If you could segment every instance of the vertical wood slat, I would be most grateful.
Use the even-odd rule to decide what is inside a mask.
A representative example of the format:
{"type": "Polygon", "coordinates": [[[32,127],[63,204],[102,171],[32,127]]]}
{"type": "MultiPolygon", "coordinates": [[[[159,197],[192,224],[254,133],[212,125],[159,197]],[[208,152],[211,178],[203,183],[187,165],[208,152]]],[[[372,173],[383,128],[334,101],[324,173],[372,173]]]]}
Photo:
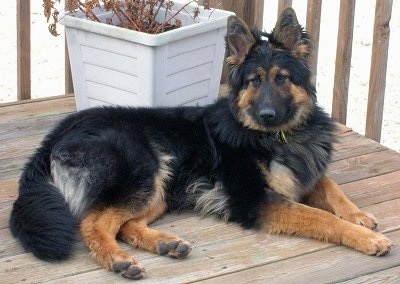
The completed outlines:
{"type": "Polygon", "coordinates": [[[258,29],[262,29],[263,27],[264,6],[264,0],[252,0],[251,2],[249,1],[245,1],[247,2],[245,3],[250,2],[247,11],[246,8],[247,5],[245,5],[245,19],[248,24],[252,27],[257,27],[258,29]]]}
{"type": "Polygon", "coordinates": [[[337,44],[335,68],[332,107],[332,118],[339,123],[346,124],[348,99],[348,93],[349,85],[352,50],[352,46],[354,23],[354,19],[356,0],[341,0],[340,3],[339,22],[338,29],[337,44]]]}
{"type": "Polygon", "coordinates": [[[277,17],[278,19],[280,15],[285,8],[293,6],[292,5],[292,0],[279,0],[278,2],[278,6],[277,17]]]}
{"type": "Polygon", "coordinates": [[[211,7],[215,7],[222,8],[225,10],[233,11],[236,15],[245,21],[249,26],[251,28],[258,27],[256,28],[262,29],[263,20],[264,0],[211,0],[207,2],[209,2],[211,7]],[[218,4],[222,3],[222,7],[218,4]]]}
{"type": "Polygon", "coordinates": [[[18,101],[32,98],[31,97],[31,56],[30,19],[30,1],[22,0],[17,0],[17,99],[18,101]]]}
{"type": "MultiPolygon", "coordinates": [[[[64,30],[65,41],[64,44],[65,64],[64,62],[65,68],[64,82],[65,86],[65,94],[70,94],[74,92],[73,87],[73,83],[71,70],[70,61],[67,43],[66,34],[64,30]]],[[[67,4],[67,2],[65,2],[65,7],[67,4]]]]}
{"type": "Polygon", "coordinates": [[[320,24],[321,16],[322,0],[308,0],[307,3],[306,29],[310,35],[311,39],[312,39],[313,47],[311,51],[309,59],[309,63],[310,69],[313,75],[313,80],[315,84],[316,80],[317,72],[318,52],[319,44],[320,24]]]}
{"type": "Polygon", "coordinates": [[[372,53],[369,86],[368,102],[366,122],[366,128],[365,135],[374,140],[380,142],[381,134],[383,113],[385,90],[387,65],[390,30],[389,24],[391,17],[391,15],[393,0],[376,0],[375,17],[373,37],[372,53]]]}

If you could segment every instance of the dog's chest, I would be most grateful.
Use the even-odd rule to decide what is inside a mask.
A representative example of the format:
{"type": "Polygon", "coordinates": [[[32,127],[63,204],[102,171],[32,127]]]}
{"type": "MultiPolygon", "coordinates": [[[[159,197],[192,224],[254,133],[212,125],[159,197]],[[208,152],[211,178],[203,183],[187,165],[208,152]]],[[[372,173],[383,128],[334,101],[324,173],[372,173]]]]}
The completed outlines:
{"type": "Polygon", "coordinates": [[[288,167],[274,160],[269,163],[259,161],[258,166],[265,180],[267,187],[293,201],[298,201],[300,197],[300,188],[299,182],[292,170],[288,167]]]}

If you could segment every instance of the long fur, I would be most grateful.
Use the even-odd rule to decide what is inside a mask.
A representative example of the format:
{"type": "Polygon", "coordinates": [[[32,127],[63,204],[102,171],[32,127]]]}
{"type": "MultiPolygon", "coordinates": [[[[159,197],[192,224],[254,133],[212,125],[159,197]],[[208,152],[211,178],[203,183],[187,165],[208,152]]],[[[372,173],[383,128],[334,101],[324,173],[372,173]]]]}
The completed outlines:
{"type": "MultiPolygon", "coordinates": [[[[331,159],[334,127],[329,117],[316,104],[316,95],[307,64],[306,46],[284,44],[285,34],[278,36],[272,32],[265,41],[260,32],[251,32],[240,21],[233,19],[229,25],[227,40],[227,63],[229,67],[230,92],[227,96],[206,107],[146,108],[105,107],[85,110],[71,115],[62,121],[47,137],[27,164],[20,180],[19,195],[12,212],[10,224],[13,235],[19,239],[27,250],[31,251],[39,258],[47,260],[61,260],[71,256],[78,233],[78,225],[87,212],[93,209],[102,210],[108,207],[129,209],[135,212],[141,212],[154,194],[156,186],[161,186],[169,211],[195,210],[207,215],[214,215],[226,221],[235,222],[246,228],[257,228],[261,203],[272,202],[277,192],[295,201],[300,201],[313,191],[315,184],[324,174],[331,159]]],[[[307,44],[308,36],[296,25],[294,30],[301,44],[307,44]]]]}

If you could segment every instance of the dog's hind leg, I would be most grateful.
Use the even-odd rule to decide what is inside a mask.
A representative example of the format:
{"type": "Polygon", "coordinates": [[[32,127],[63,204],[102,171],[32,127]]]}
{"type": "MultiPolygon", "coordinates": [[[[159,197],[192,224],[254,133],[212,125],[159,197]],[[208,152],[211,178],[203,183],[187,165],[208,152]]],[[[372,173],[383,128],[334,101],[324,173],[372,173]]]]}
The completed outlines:
{"type": "Polygon", "coordinates": [[[390,252],[392,243],[389,239],[382,234],[372,231],[365,227],[354,224],[344,220],[326,211],[319,209],[281,199],[277,197],[274,199],[270,199],[261,206],[258,223],[261,229],[269,233],[282,233],[312,238],[338,244],[342,244],[370,255],[382,256],[390,252]]]}
{"type": "Polygon", "coordinates": [[[327,177],[323,177],[317,184],[314,191],[306,198],[305,203],[313,207],[316,207],[328,211],[345,220],[358,225],[361,225],[370,229],[375,230],[377,226],[377,221],[375,217],[371,214],[366,212],[361,211],[358,207],[349,200],[340,188],[338,184],[331,179],[327,177]]]}
{"type": "Polygon", "coordinates": [[[170,168],[171,161],[173,160],[173,156],[167,155],[155,147],[154,148],[157,154],[159,166],[158,170],[154,176],[153,187],[153,195],[143,211],[139,212],[122,226],[119,231],[119,235],[121,239],[133,246],[139,248],[163,255],[168,255],[175,258],[182,258],[187,256],[191,249],[191,247],[189,243],[179,238],[147,227],[147,224],[151,223],[161,216],[166,211],[167,207],[164,190],[165,183],[170,179],[172,174],[170,168]]]}
{"type": "Polygon", "coordinates": [[[179,238],[169,234],[165,233],[149,228],[144,220],[132,219],[125,223],[121,228],[119,232],[120,238],[131,245],[135,247],[147,250],[162,255],[167,255],[173,258],[184,258],[189,254],[191,247],[189,243],[179,238]]]}
{"type": "Polygon", "coordinates": [[[106,268],[115,272],[120,272],[125,277],[133,279],[138,279],[142,278],[144,274],[144,270],[142,265],[123,251],[116,241],[116,235],[123,224],[132,217],[132,213],[126,210],[115,208],[108,208],[104,210],[91,210],[83,219],[80,225],[80,231],[84,241],[91,251],[91,256],[97,260],[102,265],[106,268]]]}

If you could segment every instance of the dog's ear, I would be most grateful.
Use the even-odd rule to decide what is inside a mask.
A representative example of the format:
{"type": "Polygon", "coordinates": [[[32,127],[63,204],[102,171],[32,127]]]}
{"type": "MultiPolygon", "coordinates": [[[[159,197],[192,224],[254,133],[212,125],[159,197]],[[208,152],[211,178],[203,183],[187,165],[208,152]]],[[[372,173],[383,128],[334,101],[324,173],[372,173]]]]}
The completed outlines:
{"type": "Polygon", "coordinates": [[[235,16],[230,16],[228,19],[228,25],[226,39],[226,63],[231,67],[236,67],[242,64],[250,50],[256,41],[252,33],[247,25],[239,18],[235,16]]]}
{"type": "Polygon", "coordinates": [[[311,43],[308,34],[304,31],[302,27],[299,23],[295,11],[289,7],[284,10],[279,17],[271,35],[272,35],[273,41],[278,43],[288,50],[292,51],[292,54],[298,57],[308,58],[311,48],[311,43]]]}

